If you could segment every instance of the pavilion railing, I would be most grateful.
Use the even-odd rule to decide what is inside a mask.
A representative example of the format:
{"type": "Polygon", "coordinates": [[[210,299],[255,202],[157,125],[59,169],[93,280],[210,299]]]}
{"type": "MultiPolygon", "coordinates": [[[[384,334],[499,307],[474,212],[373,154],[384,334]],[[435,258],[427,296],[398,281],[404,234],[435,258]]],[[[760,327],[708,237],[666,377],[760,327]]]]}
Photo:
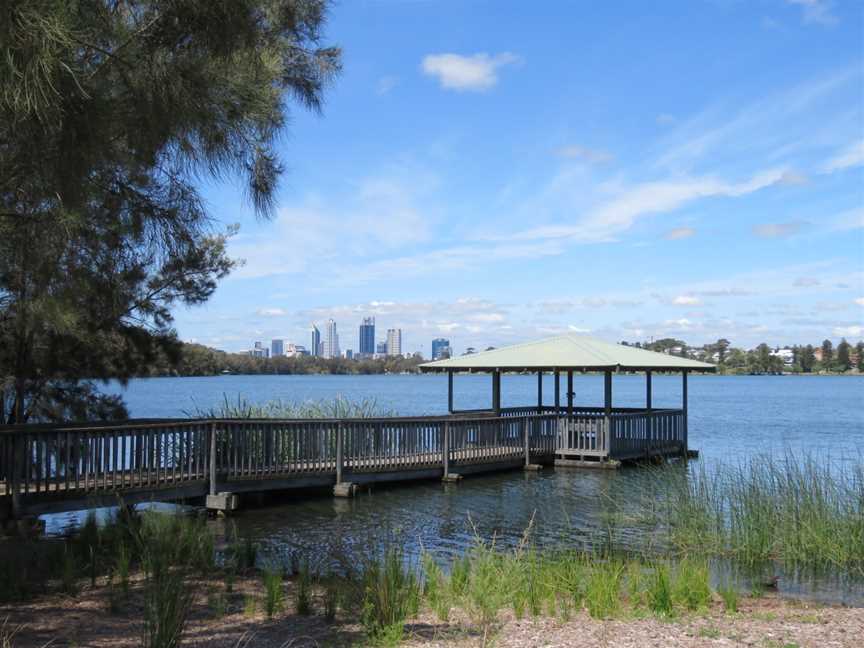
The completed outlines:
{"type": "Polygon", "coordinates": [[[218,487],[229,491],[231,482],[261,481],[263,490],[267,488],[266,479],[316,476],[341,481],[344,473],[396,472],[464,465],[524,461],[561,454],[575,454],[626,458],[655,450],[682,447],[685,430],[682,410],[654,410],[649,412],[616,408],[607,420],[602,408],[573,408],[572,416],[548,406],[539,414],[535,408],[510,408],[497,417],[484,413],[476,415],[308,420],[251,419],[155,420],[79,425],[0,426],[0,509],[15,498],[56,498],[143,491],[158,499],[158,489],[203,494],[218,487]]]}

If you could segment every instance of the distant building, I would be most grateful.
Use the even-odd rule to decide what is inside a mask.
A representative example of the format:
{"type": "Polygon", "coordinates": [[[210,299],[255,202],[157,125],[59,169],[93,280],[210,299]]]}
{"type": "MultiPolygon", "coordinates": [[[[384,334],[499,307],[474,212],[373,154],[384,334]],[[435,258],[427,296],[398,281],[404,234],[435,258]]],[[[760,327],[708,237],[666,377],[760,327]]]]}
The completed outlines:
{"type": "Polygon", "coordinates": [[[278,339],[273,339],[271,342],[271,349],[270,353],[271,357],[276,357],[284,355],[284,340],[278,339]]]}
{"type": "Polygon", "coordinates": [[[331,317],[327,323],[324,353],[324,358],[337,358],[341,355],[336,323],[331,317]]]}
{"type": "Polygon", "coordinates": [[[309,351],[305,347],[301,345],[297,345],[293,343],[287,343],[285,347],[284,355],[287,357],[296,357],[304,355],[309,355],[309,351]]]}
{"type": "Polygon", "coordinates": [[[319,357],[323,357],[325,352],[325,345],[323,341],[318,342],[318,350],[317,354],[319,357]]]}
{"type": "Polygon", "coordinates": [[[359,328],[359,354],[362,356],[375,354],[375,322],[374,318],[364,318],[359,328]]]}
{"type": "Polygon", "coordinates": [[[451,351],[449,339],[439,338],[436,339],[433,339],[431,349],[431,356],[433,361],[448,358],[451,356],[451,351]]]}
{"type": "Polygon", "coordinates": [[[387,333],[386,350],[386,354],[389,356],[398,356],[402,355],[402,333],[401,329],[388,329],[387,333]]]}
{"type": "Polygon", "coordinates": [[[380,355],[382,356],[387,354],[387,341],[377,342],[376,349],[376,355],[380,355]]]}
{"type": "Polygon", "coordinates": [[[783,361],[784,365],[792,365],[794,362],[794,353],[792,349],[785,348],[783,349],[778,349],[770,353],[771,356],[780,358],[783,361]]]}
{"type": "Polygon", "coordinates": [[[310,350],[312,356],[317,356],[321,355],[321,336],[319,330],[313,323],[311,333],[311,341],[310,350]]]}
{"type": "Polygon", "coordinates": [[[352,360],[354,357],[353,350],[351,349],[346,349],[343,354],[345,359],[352,360]]]}
{"type": "Polygon", "coordinates": [[[253,347],[248,353],[251,357],[262,358],[269,358],[269,349],[263,346],[262,342],[256,341],[253,347]]]}

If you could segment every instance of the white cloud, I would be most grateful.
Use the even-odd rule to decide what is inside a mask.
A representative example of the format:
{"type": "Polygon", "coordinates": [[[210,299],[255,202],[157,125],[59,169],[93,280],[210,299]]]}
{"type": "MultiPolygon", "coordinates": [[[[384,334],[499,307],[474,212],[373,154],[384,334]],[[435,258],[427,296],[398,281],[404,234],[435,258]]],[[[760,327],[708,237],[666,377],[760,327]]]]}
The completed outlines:
{"type": "Polygon", "coordinates": [[[802,7],[802,19],[804,23],[812,23],[826,25],[830,25],[837,22],[837,17],[832,13],[830,0],[787,0],[788,4],[802,7]]]}
{"type": "Polygon", "coordinates": [[[594,164],[599,164],[609,162],[613,160],[614,156],[607,151],[600,149],[593,149],[577,145],[572,145],[556,150],[557,156],[573,159],[579,159],[594,164]]]}
{"type": "Polygon", "coordinates": [[[671,212],[693,201],[713,197],[740,197],[777,184],[786,172],[780,168],[761,172],[742,182],[730,183],[711,177],[688,178],[644,183],[620,190],[616,197],[598,206],[580,221],[574,224],[542,226],[503,237],[512,240],[567,239],[579,242],[609,241],[617,234],[630,228],[641,217],[657,213],[671,212]]]}
{"type": "Polygon", "coordinates": [[[256,311],[256,315],[263,317],[282,317],[288,314],[286,311],[280,308],[261,308],[256,311]]]}
{"type": "Polygon", "coordinates": [[[672,301],[673,305],[686,306],[690,306],[701,305],[702,301],[698,298],[693,296],[687,295],[682,295],[675,297],[672,301]]]}
{"type": "Polygon", "coordinates": [[[761,238],[785,238],[793,235],[800,231],[802,223],[798,222],[789,222],[787,223],[768,223],[755,225],[752,229],[754,235],[761,238]]]}
{"type": "Polygon", "coordinates": [[[520,58],[508,52],[491,56],[485,53],[480,53],[470,56],[464,56],[450,53],[427,55],[422,62],[422,70],[427,75],[437,78],[442,88],[460,91],[485,91],[495,86],[498,81],[497,70],[502,67],[520,62],[520,58]]]}
{"type": "Polygon", "coordinates": [[[840,337],[858,337],[864,335],[864,326],[852,325],[853,326],[840,327],[836,327],[832,330],[834,335],[840,337]]]}
{"type": "Polygon", "coordinates": [[[376,94],[380,95],[384,95],[390,92],[398,83],[398,77],[387,75],[379,79],[376,85],[376,94]]]}
{"type": "Polygon", "coordinates": [[[690,227],[678,227],[680,228],[675,228],[667,232],[664,237],[669,240],[679,240],[689,238],[696,234],[696,230],[690,227]]]}
{"type": "Polygon", "coordinates": [[[853,143],[830,159],[823,164],[822,169],[824,173],[829,173],[864,164],[864,138],[861,141],[853,143]]]}
{"type": "Polygon", "coordinates": [[[656,117],[656,123],[659,125],[668,125],[672,124],[676,122],[676,118],[672,115],[667,113],[662,113],[656,117]]]}
{"type": "Polygon", "coordinates": [[[854,299],[854,303],[860,306],[864,306],[864,297],[861,297],[854,299]]]}

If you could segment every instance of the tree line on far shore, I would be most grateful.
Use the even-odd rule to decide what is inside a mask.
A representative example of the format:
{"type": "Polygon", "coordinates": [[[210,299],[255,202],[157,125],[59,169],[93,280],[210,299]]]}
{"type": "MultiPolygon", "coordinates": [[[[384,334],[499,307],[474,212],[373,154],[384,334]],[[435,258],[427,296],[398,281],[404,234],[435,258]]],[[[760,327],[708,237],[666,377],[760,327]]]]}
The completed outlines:
{"type": "Polygon", "coordinates": [[[194,343],[181,343],[177,355],[162,354],[153,362],[144,367],[139,376],[144,377],[167,376],[210,376],[228,373],[249,375],[268,374],[288,375],[293,374],[334,374],[339,375],[409,373],[418,372],[417,366],[425,360],[418,354],[409,357],[393,356],[377,359],[356,359],[315,357],[304,355],[293,357],[280,356],[268,358],[253,357],[244,353],[230,353],[194,343]]]}
{"type": "Polygon", "coordinates": [[[697,347],[688,346],[686,342],[672,338],[665,338],[647,343],[622,343],[651,350],[718,364],[719,372],[728,374],[751,373],[831,373],[864,372],[864,340],[852,346],[845,338],[835,347],[830,339],[826,339],[819,345],[796,345],[773,348],[764,342],[750,350],[732,346],[729,340],[722,338],[713,343],[697,347]],[[777,353],[782,350],[787,350],[792,363],[785,362],[783,357],[777,353]]]}

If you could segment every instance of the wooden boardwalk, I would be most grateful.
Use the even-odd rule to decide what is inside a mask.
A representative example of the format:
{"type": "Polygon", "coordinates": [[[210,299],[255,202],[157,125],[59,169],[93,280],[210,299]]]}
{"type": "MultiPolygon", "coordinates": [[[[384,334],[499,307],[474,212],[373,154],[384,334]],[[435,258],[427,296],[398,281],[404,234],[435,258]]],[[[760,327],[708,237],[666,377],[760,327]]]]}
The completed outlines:
{"type": "Polygon", "coordinates": [[[556,457],[600,460],[630,458],[655,453],[681,453],[686,442],[681,410],[642,411],[622,408],[605,417],[601,408],[580,408],[566,412],[546,407],[502,409],[496,416],[489,412],[470,412],[444,416],[361,419],[282,420],[270,419],[142,420],[119,423],[53,426],[14,426],[0,429],[0,518],[137,502],[187,500],[221,492],[241,493],[331,486],[337,484],[438,478],[451,473],[465,474],[516,467],[533,463],[551,463],[556,457]]]}

